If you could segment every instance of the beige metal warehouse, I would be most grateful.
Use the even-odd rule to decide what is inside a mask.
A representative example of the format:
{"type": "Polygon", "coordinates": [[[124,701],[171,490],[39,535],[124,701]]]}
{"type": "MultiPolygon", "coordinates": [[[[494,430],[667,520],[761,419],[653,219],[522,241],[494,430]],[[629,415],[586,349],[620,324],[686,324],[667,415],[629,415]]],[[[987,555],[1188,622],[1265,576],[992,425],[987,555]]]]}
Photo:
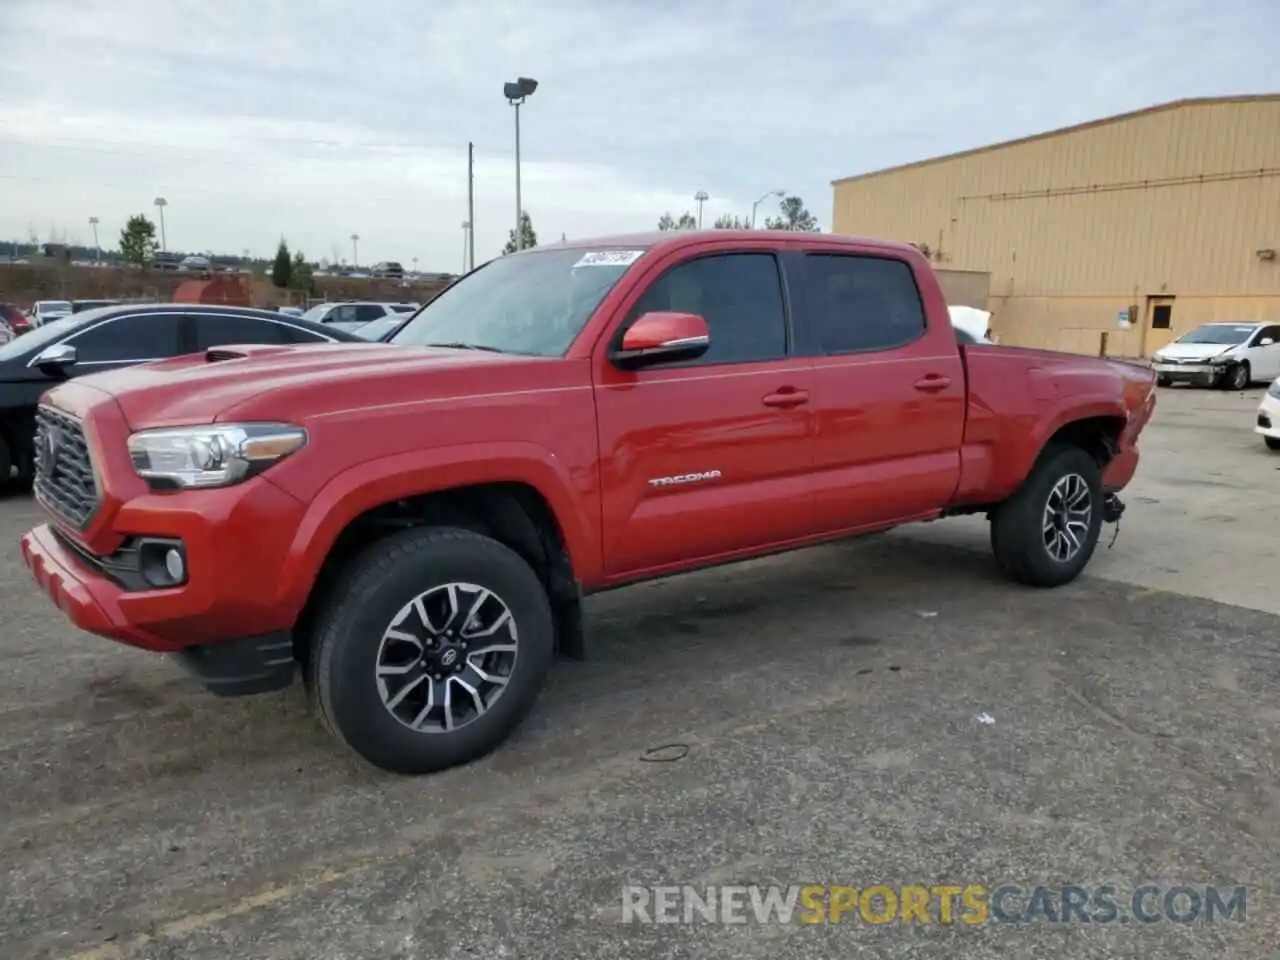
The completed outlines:
{"type": "Polygon", "coordinates": [[[837,233],[883,237],[917,243],[941,269],[986,271],[991,275],[988,305],[1002,342],[1121,356],[1149,355],[1176,335],[1206,321],[1280,319],[1280,99],[1280,95],[1183,100],[1013,141],[835,181],[833,227],[837,233]]]}

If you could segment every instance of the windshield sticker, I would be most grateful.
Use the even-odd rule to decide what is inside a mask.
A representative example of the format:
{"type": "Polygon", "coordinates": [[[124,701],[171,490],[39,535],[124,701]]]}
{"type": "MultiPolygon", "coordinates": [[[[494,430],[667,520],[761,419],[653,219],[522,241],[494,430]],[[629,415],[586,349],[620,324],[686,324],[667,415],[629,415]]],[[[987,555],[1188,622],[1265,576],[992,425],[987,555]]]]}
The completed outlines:
{"type": "Polygon", "coordinates": [[[574,268],[589,266],[628,266],[634,263],[644,254],[644,250],[605,250],[589,252],[585,254],[574,264],[574,268]]]}

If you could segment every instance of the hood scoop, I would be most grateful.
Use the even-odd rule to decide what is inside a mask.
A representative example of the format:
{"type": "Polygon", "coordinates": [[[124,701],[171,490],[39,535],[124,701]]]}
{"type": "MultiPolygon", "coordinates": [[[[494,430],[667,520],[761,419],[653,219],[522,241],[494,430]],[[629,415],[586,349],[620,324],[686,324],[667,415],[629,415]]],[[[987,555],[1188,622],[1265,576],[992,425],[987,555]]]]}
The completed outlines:
{"type": "Polygon", "coordinates": [[[246,345],[244,346],[221,346],[208,348],[205,353],[205,359],[207,363],[215,363],[224,361],[242,359],[289,351],[290,346],[262,346],[246,345]]]}

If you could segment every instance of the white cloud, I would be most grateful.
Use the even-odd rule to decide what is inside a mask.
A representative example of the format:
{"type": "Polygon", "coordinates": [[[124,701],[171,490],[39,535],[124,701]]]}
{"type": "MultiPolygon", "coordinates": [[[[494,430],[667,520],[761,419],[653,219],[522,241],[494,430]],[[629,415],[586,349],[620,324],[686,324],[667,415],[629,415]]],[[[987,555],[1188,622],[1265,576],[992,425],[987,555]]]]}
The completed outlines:
{"type": "Polygon", "coordinates": [[[802,195],[823,222],[830,218],[830,179],[1180,97],[1266,90],[1280,9],[1265,0],[1175,0],[1159,5],[1097,0],[1049,6],[986,0],[957,5],[949,0],[809,0],[803,3],[550,0],[534,5],[506,0],[366,0],[358,6],[336,0],[223,0],[1,0],[6,38],[0,84],[0,237],[59,229],[86,238],[88,215],[101,217],[104,240],[162,193],[171,247],[268,252],[281,234],[315,257],[349,253],[349,233],[359,231],[361,261],[394,258],[444,270],[460,265],[466,204],[465,143],[476,141],[477,255],[496,253],[514,216],[512,117],[500,84],[520,73],[538,78],[541,87],[523,109],[523,195],[544,239],[650,228],[662,212],[692,209],[695,190],[710,191],[705,216],[748,212],[755,197],[777,186],[802,195]]]}

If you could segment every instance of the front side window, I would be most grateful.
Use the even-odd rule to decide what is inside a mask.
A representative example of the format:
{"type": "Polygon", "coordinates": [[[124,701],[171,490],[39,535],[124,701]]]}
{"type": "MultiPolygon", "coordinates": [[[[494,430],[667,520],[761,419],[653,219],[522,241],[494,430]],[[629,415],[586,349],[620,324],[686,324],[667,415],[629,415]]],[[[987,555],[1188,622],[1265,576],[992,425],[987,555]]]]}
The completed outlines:
{"type": "Polygon", "coordinates": [[[177,314],[148,313],[140,315],[127,315],[95,326],[68,339],[67,343],[77,349],[77,364],[145,361],[175,356],[179,353],[178,334],[181,316],[177,314]]]}
{"type": "Polygon", "coordinates": [[[548,357],[563,356],[595,310],[624,273],[643,255],[643,250],[609,250],[560,249],[540,250],[500,257],[478,268],[439,294],[398,331],[390,341],[398,345],[417,346],[444,345],[548,357]]]}
{"type": "Polygon", "coordinates": [[[752,362],[785,358],[787,354],[787,324],[776,257],[768,253],[740,253],[701,257],[678,265],[665,272],[647,289],[629,315],[629,323],[648,312],[667,311],[697,314],[706,321],[710,336],[710,347],[695,363],[703,364],[752,362]]]}

